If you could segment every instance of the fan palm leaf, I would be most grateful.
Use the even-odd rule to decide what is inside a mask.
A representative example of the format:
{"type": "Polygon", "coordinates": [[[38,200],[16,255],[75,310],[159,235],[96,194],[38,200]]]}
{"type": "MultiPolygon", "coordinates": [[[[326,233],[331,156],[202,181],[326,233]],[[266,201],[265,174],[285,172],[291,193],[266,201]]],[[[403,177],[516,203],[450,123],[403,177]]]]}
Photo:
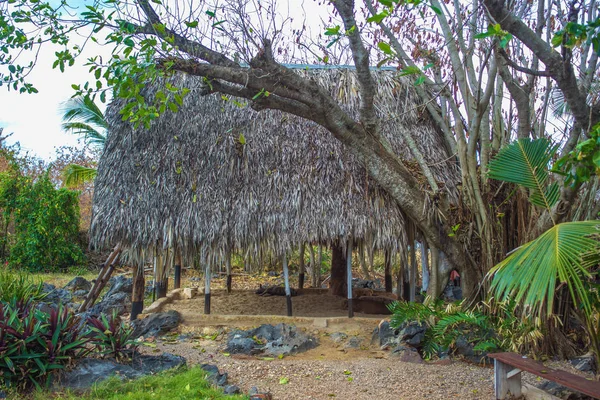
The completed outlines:
{"type": "Polygon", "coordinates": [[[536,239],[521,246],[500,263],[490,270],[487,276],[492,278],[491,290],[496,297],[503,299],[513,298],[536,316],[541,316],[545,305],[547,316],[552,314],[557,281],[567,286],[574,303],[590,316],[592,308],[590,293],[584,282],[590,277],[590,268],[600,262],[600,221],[580,221],[559,224],[548,230],[536,239]]]}
{"type": "Polygon", "coordinates": [[[97,174],[97,169],[83,166],[75,164],[69,164],[63,171],[64,181],[64,185],[69,188],[75,188],[79,186],[84,183],[91,182],[94,180],[97,174]]]}
{"type": "Polygon", "coordinates": [[[558,148],[547,139],[543,138],[532,141],[527,138],[522,138],[503,148],[489,164],[488,168],[490,178],[513,183],[523,186],[531,190],[530,200],[532,204],[550,210],[559,198],[559,185],[555,182],[547,186],[549,177],[548,168],[549,163],[558,148]]]}

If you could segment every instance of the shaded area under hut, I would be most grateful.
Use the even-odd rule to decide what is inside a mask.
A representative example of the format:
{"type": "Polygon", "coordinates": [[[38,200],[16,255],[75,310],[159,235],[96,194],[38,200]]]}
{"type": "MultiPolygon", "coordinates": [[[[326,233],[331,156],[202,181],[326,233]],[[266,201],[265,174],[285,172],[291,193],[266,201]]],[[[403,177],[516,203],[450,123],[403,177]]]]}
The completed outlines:
{"type": "MultiPolygon", "coordinates": [[[[396,254],[402,254],[403,272],[399,272],[399,290],[411,291],[404,297],[414,299],[416,260],[409,268],[407,248],[415,249],[416,233],[394,201],[369,177],[360,162],[326,130],[315,123],[274,110],[254,111],[246,101],[214,94],[206,96],[202,79],[179,74],[172,77],[169,84],[191,89],[177,113],[166,111],[145,130],[123,121],[119,112],[125,106],[122,101],[114,101],[107,110],[109,123],[108,138],[99,166],[95,186],[91,241],[96,248],[107,248],[118,243],[128,254],[127,262],[139,271],[149,256],[154,258],[159,283],[164,282],[170,266],[199,262],[205,265],[205,298],[210,313],[210,270],[221,260],[227,265],[228,283],[231,279],[231,251],[255,253],[270,251],[281,257],[287,286],[289,282],[286,255],[292,249],[305,244],[328,244],[332,246],[332,273],[330,288],[333,294],[348,296],[351,304],[351,258],[353,246],[384,250],[389,261],[396,254]]],[[[412,82],[391,69],[374,72],[380,90],[375,105],[381,119],[382,145],[389,147],[418,174],[417,159],[427,163],[445,196],[456,200],[456,183],[461,179],[440,132],[434,129],[427,113],[418,105],[412,82]]],[[[357,77],[352,69],[298,69],[297,73],[306,75],[325,88],[353,115],[358,115],[357,77]]],[[[163,82],[148,87],[144,96],[151,101],[159,93],[170,95],[163,82]]],[[[391,261],[386,263],[386,289],[391,290],[391,261]]],[[[291,311],[291,299],[287,288],[288,315],[291,311]]],[[[422,176],[423,188],[428,186],[422,176]]]]}

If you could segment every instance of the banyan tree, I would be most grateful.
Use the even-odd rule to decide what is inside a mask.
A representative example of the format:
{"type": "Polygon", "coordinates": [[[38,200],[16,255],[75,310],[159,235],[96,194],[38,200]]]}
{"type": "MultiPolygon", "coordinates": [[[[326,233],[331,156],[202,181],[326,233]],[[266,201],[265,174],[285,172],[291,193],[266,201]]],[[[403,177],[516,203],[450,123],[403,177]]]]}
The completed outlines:
{"type": "MultiPolygon", "coordinates": [[[[99,163],[95,188],[91,240],[96,249],[118,245],[133,255],[131,263],[139,263],[150,255],[173,259],[178,256],[184,263],[195,258],[207,265],[205,280],[210,281],[210,266],[221,254],[227,263],[232,251],[269,251],[283,257],[292,249],[302,244],[329,243],[332,247],[332,291],[337,294],[346,293],[347,281],[345,259],[353,243],[362,242],[373,248],[403,254],[410,248],[414,251],[415,231],[390,196],[369,178],[363,166],[328,131],[314,123],[276,110],[253,110],[245,100],[218,95],[206,95],[206,81],[182,74],[171,77],[170,84],[190,89],[177,112],[165,111],[146,128],[123,121],[119,112],[125,106],[122,101],[114,101],[107,110],[109,125],[107,142],[99,163]]],[[[380,70],[375,73],[379,87],[376,107],[387,146],[408,165],[425,165],[432,175],[418,177],[426,188],[428,179],[435,179],[444,196],[457,199],[455,183],[460,182],[459,173],[440,133],[434,127],[426,111],[419,106],[412,82],[399,76],[395,70],[380,70]]],[[[356,73],[350,68],[310,68],[305,66],[295,69],[297,73],[307,75],[332,93],[350,112],[357,113],[359,105],[356,73]]],[[[142,93],[150,102],[157,96],[170,95],[165,82],[156,82],[142,93]]]]}

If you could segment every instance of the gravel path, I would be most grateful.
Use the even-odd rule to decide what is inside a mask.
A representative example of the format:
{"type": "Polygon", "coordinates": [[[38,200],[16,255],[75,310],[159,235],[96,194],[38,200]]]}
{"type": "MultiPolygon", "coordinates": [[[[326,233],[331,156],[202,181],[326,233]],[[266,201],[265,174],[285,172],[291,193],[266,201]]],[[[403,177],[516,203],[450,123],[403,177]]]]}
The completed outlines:
{"type": "Polygon", "coordinates": [[[371,399],[383,400],[390,399],[493,399],[493,369],[455,361],[448,365],[426,363],[420,364],[403,362],[386,352],[368,346],[361,349],[344,349],[342,345],[334,343],[325,332],[319,336],[320,346],[303,354],[272,360],[264,360],[248,356],[224,355],[221,351],[225,336],[221,335],[215,340],[196,337],[188,340],[178,341],[166,338],[164,342],[158,341],[156,348],[143,347],[142,351],[148,353],[165,351],[186,357],[189,365],[204,363],[216,364],[221,371],[229,373],[229,384],[238,385],[246,394],[253,385],[264,391],[270,391],[274,399],[346,399],[350,400],[371,399]]]}

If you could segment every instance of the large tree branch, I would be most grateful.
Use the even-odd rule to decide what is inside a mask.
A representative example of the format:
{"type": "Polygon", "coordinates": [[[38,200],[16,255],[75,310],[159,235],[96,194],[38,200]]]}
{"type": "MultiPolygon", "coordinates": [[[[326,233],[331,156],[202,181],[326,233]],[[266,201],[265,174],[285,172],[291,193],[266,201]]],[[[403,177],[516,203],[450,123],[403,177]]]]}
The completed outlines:
{"type": "Polygon", "coordinates": [[[378,119],[374,110],[374,100],[376,93],[376,85],[370,70],[370,59],[369,54],[363,43],[354,14],[354,0],[336,0],[332,2],[340,15],[344,24],[345,31],[349,41],[353,59],[356,69],[361,90],[361,106],[360,111],[361,119],[367,130],[373,134],[377,134],[378,119]]]}
{"type": "Polygon", "coordinates": [[[546,66],[547,70],[563,93],[568,104],[573,113],[575,119],[582,129],[588,129],[600,120],[600,113],[591,111],[586,102],[586,95],[580,91],[572,63],[568,60],[564,60],[561,55],[557,52],[545,41],[506,8],[504,0],[484,0],[484,3],[491,17],[505,30],[509,32],[523,42],[546,66]]]}

